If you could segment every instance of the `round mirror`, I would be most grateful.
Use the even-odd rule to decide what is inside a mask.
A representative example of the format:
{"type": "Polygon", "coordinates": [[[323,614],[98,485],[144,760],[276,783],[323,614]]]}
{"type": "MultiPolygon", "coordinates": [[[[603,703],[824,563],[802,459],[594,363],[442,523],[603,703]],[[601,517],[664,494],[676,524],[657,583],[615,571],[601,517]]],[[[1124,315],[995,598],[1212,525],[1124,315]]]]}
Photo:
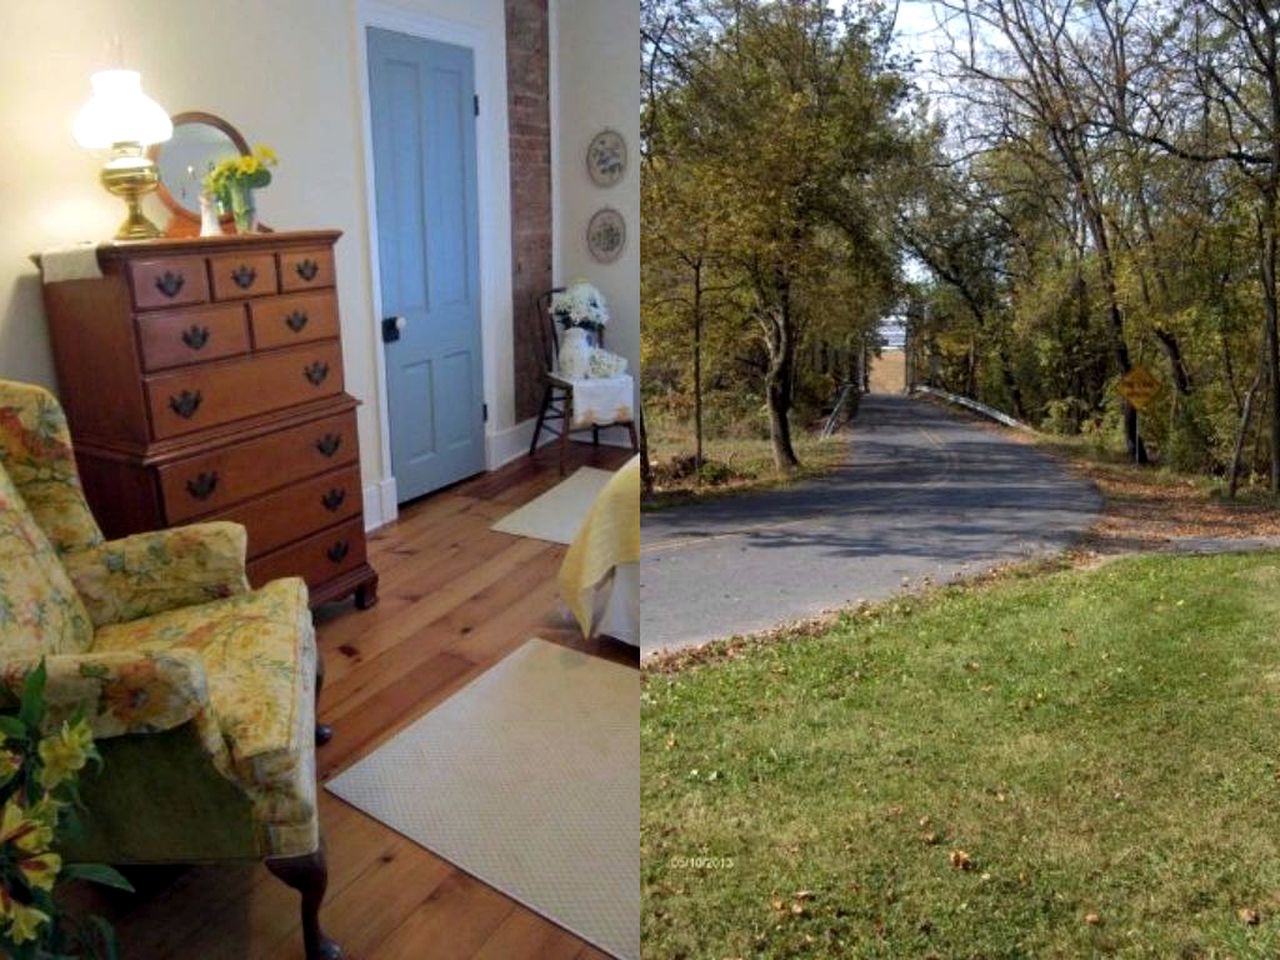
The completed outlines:
{"type": "Polygon", "coordinates": [[[152,155],[158,167],[160,182],[158,191],[160,198],[175,215],[175,219],[185,219],[198,225],[200,217],[199,199],[204,177],[214,165],[226,157],[244,155],[250,152],[244,137],[231,124],[213,114],[191,111],[172,116],[173,135],[170,141],[152,147],[152,155]]]}

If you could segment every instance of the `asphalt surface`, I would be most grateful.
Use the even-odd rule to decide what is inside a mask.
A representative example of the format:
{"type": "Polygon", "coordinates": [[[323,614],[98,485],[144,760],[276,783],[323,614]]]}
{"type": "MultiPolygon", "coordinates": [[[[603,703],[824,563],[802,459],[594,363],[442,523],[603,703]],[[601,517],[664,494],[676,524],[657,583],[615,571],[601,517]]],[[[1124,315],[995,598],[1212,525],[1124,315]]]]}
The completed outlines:
{"type": "Polygon", "coordinates": [[[1090,526],[1102,503],[1097,491],[1036,450],[925,402],[895,395],[868,395],[852,427],[852,462],[826,477],[778,491],[732,497],[707,503],[643,514],[641,542],[642,653],[649,654],[767,628],[857,602],[885,598],[930,579],[935,582],[975,573],[1007,561],[1062,550],[1090,526]]]}

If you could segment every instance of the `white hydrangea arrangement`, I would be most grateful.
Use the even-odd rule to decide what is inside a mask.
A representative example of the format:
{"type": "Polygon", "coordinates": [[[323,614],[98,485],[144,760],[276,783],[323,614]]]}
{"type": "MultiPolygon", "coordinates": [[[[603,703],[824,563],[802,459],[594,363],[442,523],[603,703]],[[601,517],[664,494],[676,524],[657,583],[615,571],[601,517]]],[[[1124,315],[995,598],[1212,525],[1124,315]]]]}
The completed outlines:
{"type": "Polygon", "coordinates": [[[580,327],[590,330],[599,330],[607,325],[609,318],[608,309],[603,295],[591,284],[579,279],[562,291],[553,294],[550,305],[551,314],[563,328],[580,327]]]}

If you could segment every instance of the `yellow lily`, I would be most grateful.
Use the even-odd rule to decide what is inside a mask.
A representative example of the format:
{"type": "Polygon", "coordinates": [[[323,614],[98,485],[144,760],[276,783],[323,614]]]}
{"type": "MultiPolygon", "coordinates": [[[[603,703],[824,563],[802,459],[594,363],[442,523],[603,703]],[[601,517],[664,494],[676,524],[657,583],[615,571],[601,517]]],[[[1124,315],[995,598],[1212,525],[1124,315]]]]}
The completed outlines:
{"type": "Polygon", "coordinates": [[[264,165],[273,166],[277,164],[278,158],[274,150],[264,144],[257,144],[254,149],[254,153],[264,165]]]}
{"type": "Polygon", "coordinates": [[[12,798],[6,802],[0,817],[0,844],[13,843],[18,849],[31,852],[47,848],[52,840],[52,829],[45,824],[28,816],[26,811],[12,798]]]}
{"type": "Polygon", "coordinates": [[[0,749],[0,785],[7,783],[21,768],[21,756],[15,752],[5,749],[0,749]]]}
{"type": "Polygon", "coordinates": [[[39,909],[11,901],[8,913],[9,921],[9,936],[15,944],[21,944],[28,941],[34,940],[38,937],[40,926],[49,920],[49,916],[39,909]]]}
{"type": "Polygon", "coordinates": [[[47,852],[30,856],[17,861],[18,868],[30,888],[36,888],[51,892],[62,864],[61,857],[55,853],[47,852]]]}
{"type": "Polygon", "coordinates": [[[43,766],[40,776],[41,783],[48,789],[53,789],[68,779],[85,766],[93,743],[93,733],[87,722],[83,720],[73,725],[66,721],[58,732],[41,740],[38,750],[43,766]]]}

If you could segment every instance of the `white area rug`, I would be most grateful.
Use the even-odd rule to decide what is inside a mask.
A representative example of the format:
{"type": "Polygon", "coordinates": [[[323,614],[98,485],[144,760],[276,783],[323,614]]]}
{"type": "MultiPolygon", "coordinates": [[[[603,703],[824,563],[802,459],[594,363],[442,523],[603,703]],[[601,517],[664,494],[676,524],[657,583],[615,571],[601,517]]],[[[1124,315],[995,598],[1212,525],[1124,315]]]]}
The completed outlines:
{"type": "Polygon", "coordinates": [[[583,466],[555,487],[499,520],[491,529],[501,532],[566,544],[570,544],[578,532],[597,496],[612,476],[612,472],[583,466]]]}
{"type": "Polygon", "coordinates": [[[326,785],[335,795],[617,958],[638,960],[640,954],[639,827],[639,676],[636,670],[534,639],[326,785]]]}

